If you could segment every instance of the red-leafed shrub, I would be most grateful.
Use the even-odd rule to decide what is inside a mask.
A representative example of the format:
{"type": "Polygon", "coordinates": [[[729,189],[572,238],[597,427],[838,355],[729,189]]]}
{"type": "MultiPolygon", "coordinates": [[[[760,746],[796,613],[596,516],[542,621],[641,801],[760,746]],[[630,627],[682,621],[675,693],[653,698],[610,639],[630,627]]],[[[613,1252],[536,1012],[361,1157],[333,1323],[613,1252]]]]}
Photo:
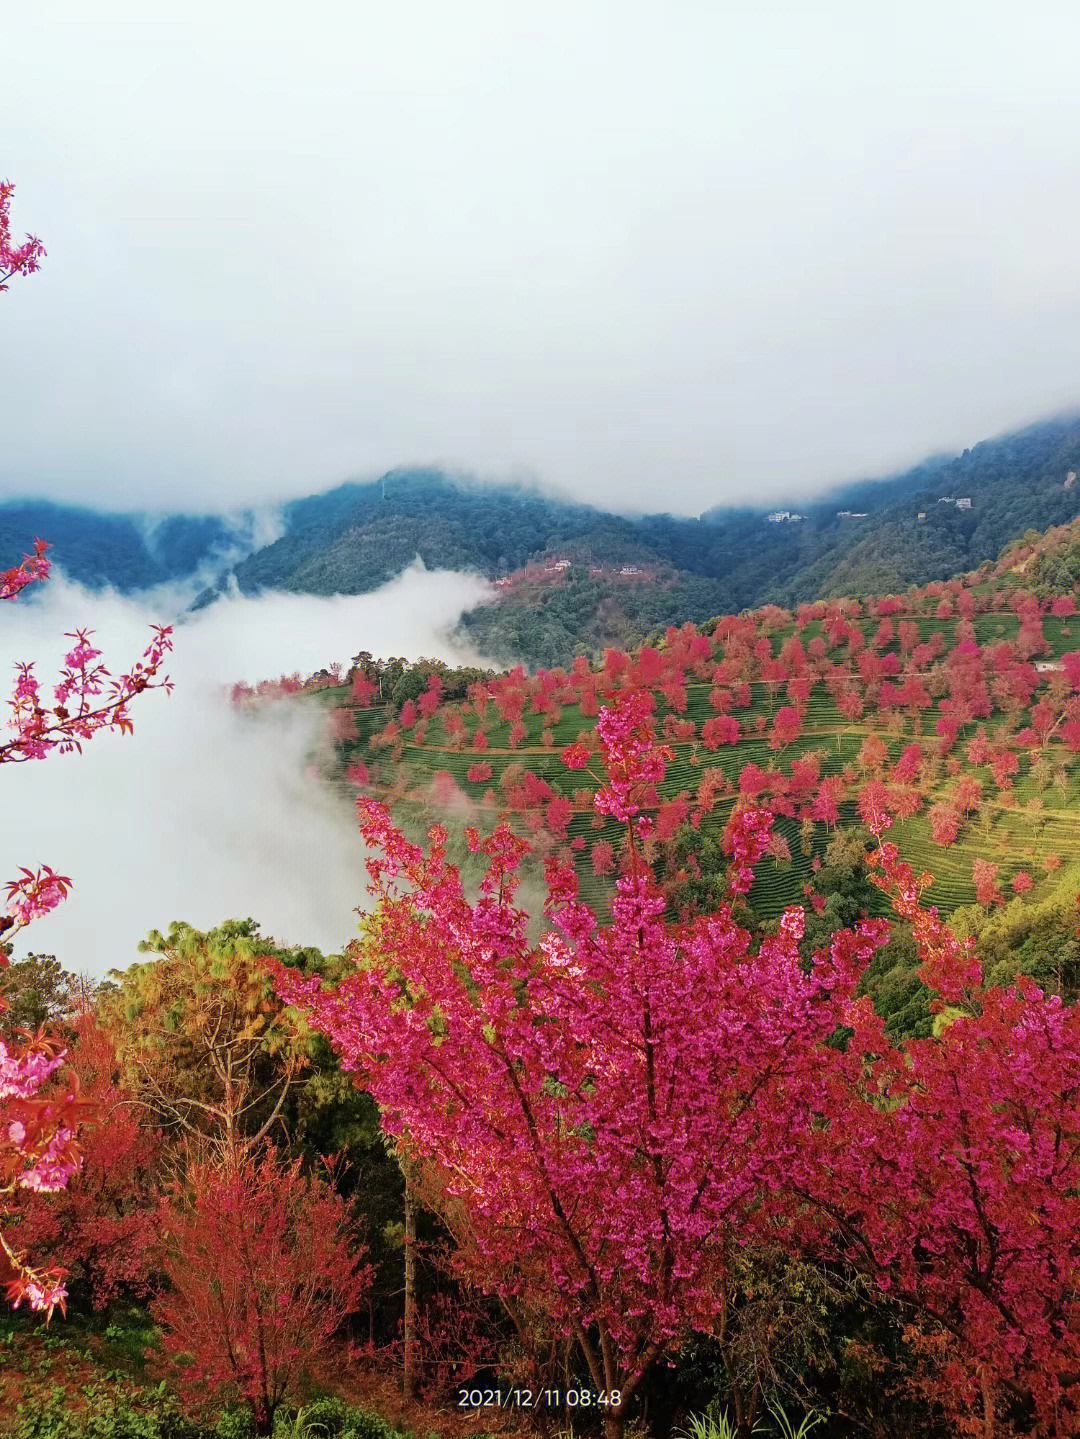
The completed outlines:
{"type": "Polygon", "coordinates": [[[710,718],[703,723],[700,736],[702,744],[710,751],[714,751],[722,745],[738,743],[740,729],[738,720],[728,715],[717,715],[710,718]]]}
{"type": "Polygon", "coordinates": [[[355,761],[349,765],[346,771],[346,777],[348,782],[358,787],[367,786],[370,782],[370,771],[368,765],[361,761],[355,761]]]}
{"type": "Polygon", "coordinates": [[[555,795],[546,805],[546,823],[550,832],[558,838],[565,838],[567,827],[573,813],[573,807],[570,800],[560,795],[555,795]]]}
{"type": "Polygon", "coordinates": [[[606,876],[613,872],[615,865],[614,849],[611,843],[605,840],[598,840],[593,843],[591,851],[591,859],[592,869],[595,876],[606,876]]]}
{"type": "Polygon", "coordinates": [[[167,1355],[179,1360],[174,1378],[191,1409],[199,1413],[237,1395],[250,1408],[256,1435],[271,1435],[275,1412],[345,1320],[358,1309],[371,1277],[351,1231],[347,1206],[335,1189],[315,1174],[304,1174],[298,1161],[284,1164],[271,1148],[260,1156],[248,1153],[192,1162],[162,1212],[162,1265],[169,1285],[153,1306],[167,1355]]]}
{"type": "Polygon", "coordinates": [[[975,887],[976,901],[979,905],[986,906],[1003,902],[1003,897],[997,886],[997,879],[1000,867],[979,856],[973,863],[972,879],[975,887]]]}

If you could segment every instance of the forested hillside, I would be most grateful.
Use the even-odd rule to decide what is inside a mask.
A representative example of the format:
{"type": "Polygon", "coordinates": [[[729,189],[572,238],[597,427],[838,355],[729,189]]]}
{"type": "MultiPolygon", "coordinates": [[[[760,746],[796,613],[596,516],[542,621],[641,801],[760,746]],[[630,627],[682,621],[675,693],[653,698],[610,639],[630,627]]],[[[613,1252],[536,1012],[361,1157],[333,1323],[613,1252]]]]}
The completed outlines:
{"type": "Polygon", "coordinates": [[[112,513],[27,500],[0,504],[0,564],[15,564],[40,535],[48,538],[54,562],[71,578],[92,587],[107,585],[126,593],[193,574],[201,565],[217,561],[223,566],[234,559],[238,537],[251,522],[250,516],[230,521],[217,516],[166,515],[151,517],[130,513],[112,513]]]}
{"type": "Polygon", "coordinates": [[[464,616],[463,629],[479,650],[497,660],[538,665],[567,664],[580,652],[597,658],[606,644],[635,645],[665,626],[766,603],[789,604],[846,593],[893,590],[953,576],[996,556],[1003,545],[1031,530],[1064,523],[1080,512],[1080,419],[1066,417],[978,445],[953,459],[935,458],[891,479],[858,482],[788,510],[718,507],[697,518],[613,513],[519,487],[481,483],[431,470],[403,470],[288,503],[280,513],[280,539],[258,547],[252,515],[236,521],[213,517],[112,515],[29,502],[0,506],[0,562],[14,563],[40,532],[49,534],[54,561],[79,581],[130,590],[216,566],[218,573],[202,602],[235,580],[245,594],[267,589],[320,594],[358,593],[376,589],[419,557],[428,568],[469,569],[503,582],[493,600],[464,616]]]}
{"type": "Polygon", "coordinates": [[[433,471],[399,471],[367,484],[353,484],[285,507],[285,536],[236,567],[240,589],[277,588],[324,593],[363,591],[377,586],[419,556],[429,568],[474,568],[493,579],[515,576],[532,560],[535,573],[501,590],[496,601],[466,615],[463,626],[479,649],[497,659],[534,665],[568,663],[578,652],[597,657],[606,643],[638,644],[656,628],[764,603],[788,604],[837,594],[894,589],[950,577],[997,555],[1004,544],[1030,530],[1063,523],[1080,511],[1080,496],[1069,476],[1080,467],[1080,420],[1064,418],[978,445],[955,459],[934,459],[891,479],[848,485],[799,508],[801,518],[770,522],[765,510],[717,508],[694,520],[662,515],[626,517],[512,488],[459,482],[433,471]]]}

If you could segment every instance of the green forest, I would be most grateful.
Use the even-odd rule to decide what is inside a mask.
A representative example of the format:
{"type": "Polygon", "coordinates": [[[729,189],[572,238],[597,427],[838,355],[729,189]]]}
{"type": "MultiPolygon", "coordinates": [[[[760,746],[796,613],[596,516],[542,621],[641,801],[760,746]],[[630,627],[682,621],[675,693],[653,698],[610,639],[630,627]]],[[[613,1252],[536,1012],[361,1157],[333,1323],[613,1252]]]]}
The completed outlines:
{"type": "Polygon", "coordinates": [[[218,577],[196,603],[207,604],[234,579],[244,594],[268,590],[326,595],[374,591],[419,558],[428,569],[473,570],[493,580],[554,559],[570,565],[541,584],[505,592],[463,617],[462,632],[488,657],[506,663],[567,664],[579,653],[597,658],[606,644],[636,645],[665,626],[769,603],[785,605],[842,594],[894,590],[956,575],[995,557],[1010,539],[1073,519],[1080,502],[1068,475],[1080,471],[1080,421],[1070,417],[1041,423],[889,478],[850,483],[798,506],[803,519],[770,524],[767,509],[717,507],[696,518],[611,513],[530,490],[427,470],[401,470],[283,505],[281,537],[233,564],[227,557],[237,533],[219,519],[166,516],[149,528],[145,519],[29,503],[0,505],[0,561],[12,563],[46,530],[53,536],[54,559],[76,580],[133,589],[216,565],[218,577]],[[623,566],[638,569],[640,579],[619,576],[623,566]]]}

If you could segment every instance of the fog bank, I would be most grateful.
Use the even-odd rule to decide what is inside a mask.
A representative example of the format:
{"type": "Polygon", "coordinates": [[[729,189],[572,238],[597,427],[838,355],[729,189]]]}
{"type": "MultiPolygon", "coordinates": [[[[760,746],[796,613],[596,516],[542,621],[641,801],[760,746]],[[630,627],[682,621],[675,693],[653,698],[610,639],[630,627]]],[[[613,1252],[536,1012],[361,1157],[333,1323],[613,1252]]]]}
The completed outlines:
{"type": "MultiPolygon", "coordinates": [[[[462,612],[483,597],[488,586],[476,576],[423,570],[418,564],[375,593],[327,598],[278,594],[224,598],[177,625],[170,666],[175,692],[144,694],[132,705],[135,735],[98,734],[79,754],[2,767],[6,822],[0,835],[0,879],[13,878],[19,865],[49,864],[75,881],[67,902],[17,937],[14,953],[51,952],[69,969],[98,975],[138,960],[137,945],[149,930],[182,918],[204,929],[230,917],[254,916],[267,936],[337,950],[355,933],[355,906],[364,899],[363,854],[350,803],[309,772],[325,742],[325,709],[313,702],[277,701],[253,713],[231,707],[227,686],[347,662],[358,651],[462,662],[476,657],[449,637],[462,612]]],[[[148,640],[150,623],[171,621],[185,598],[180,590],[158,591],[135,598],[90,593],[58,576],[3,609],[5,670],[10,676],[15,660],[34,659],[46,695],[66,648],[63,632],[88,624],[113,673],[125,671],[148,640]]]]}

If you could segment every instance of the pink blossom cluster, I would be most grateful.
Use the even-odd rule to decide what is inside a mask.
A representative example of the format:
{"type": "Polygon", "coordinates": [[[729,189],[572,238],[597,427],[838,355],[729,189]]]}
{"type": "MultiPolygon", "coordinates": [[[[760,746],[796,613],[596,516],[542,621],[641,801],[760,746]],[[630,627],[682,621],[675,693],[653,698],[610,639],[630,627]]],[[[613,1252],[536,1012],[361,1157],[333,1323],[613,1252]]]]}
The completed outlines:
{"type": "Polygon", "coordinates": [[[56,873],[51,867],[44,865],[35,872],[20,866],[21,879],[5,883],[8,894],[6,910],[10,922],[8,928],[20,928],[48,913],[64,900],[71,886],[70,878],[56,873]]]}
{"type": "Polygon", "coordinates": [[[30,584],[47,578],[50,572],[50,562],[45,556],[45,552],[49,547],[45,541],[36,539],[34,555],[25,555],[21,563],[17,566],[0,573],[0,599],[12,599],[23,589],[30,584]]]}
{"type": "MultiPolygon", "coordinates": [[[[40,1035],[21,1045],[0,1039],[0,1201],[18,1189],[45,1192],[64,1188],[81,1163],[75,1135],[81,1103],[69,1092],[47,1097],[42,1092],[64,1065],[65,1052],[40,1035]]],[[[36,1270],[0,1229],[0,1248],[13,1275],[6,1283],[7,1298],[17,1307],[22,1301],[49,1314],[56,1306],[63,1307],[65,1292],[60,1269],[36,1270]]]]}
{"type": "MultiPolygon", "coordinates": [[[[10,1050],[5,1042],[0,1038],[0,1099],[15,1097],[25,1100],[34,1095],[46,1080],[63,1064],[64,1054],[63,1050],[51,1055],[46,1051],[34,1050],[21,1052],[10,1050]]],[[[8,1138],[13,1144],[20,1145],[25,1141],[26,1133],[25,1127],[20,1120],[12,1120],[8,1125],[8,1138]]]]}
{"type": "Polygon", "coordinates": [[[35,1157],[32,1165],[20,1176],[19,1183],[20,1187],[40,1192],[54,1192],[64,1188],[79,1166],[74,1150],[74,1131],[62,1125],[53,1132],[46,1144],[35,1157]]]}
{"type": "Polygon", "coordinates": [[[984,1380],[1029,1397],[1048,1432],[1075,1432],[1080,1410],[1080,1147],[1080,1094],[1080,1011],[1022,977],[1011,987],[984,986],[978,959],[919,898],[930,881],[901,861],[894,845],[885,844],[875,857],[878,879],[911,926],[940,1023],[933,1037],[893,1044],[865,997],[852,1006],[847,1021],[853,1036],[830,1076],[829,1125],[819,1127],[793,1157],[790,1175],[795,1185],[829,1221],[818,1240],[871,1277],[884,1290],[953,1337],[936,1381],[953,1413],[968,1413],[984,1380]]]}
{"type": "Polygon", "coordinates": [[[656,787],[664,778],[666,763],[673,754],[668,746],[656,744],[651,713],[656,703],[649,691],[635,688],[621,692],[612,705],[601,710],[596,725],[596,732],[602,746],[607,779],[595,796],[594,804],[598,813],[626,822],[638,815],[651,787],[656,787]]]}
{"type": "Polygon", "coordinates": [[[68,636],[76,642],[65,657],[65,666],[53,691],[53,707],[42,705],[39,685],[32,662],[18,664],[16,685],[9,703],[9,726],[16,736],[0,746],[0,763],[44,758],[51,752],[81,751],[82,743],[103,728],[131,732],[128,704],[135,695],[154,687],[171,691],[171,681],[160,673],[167,654],[172,648],[171,626],[153,626],[153,638],[131,671],[116,678],[98,661],[101,652],[90,643],[88,630],[79,630],[68,636]]]}
{"type": "Polygon", "coordinates": [[[5,282],[15,274],[29,275],[40,269],[40,262],[47,252],[40,240],[28,234],[21,245],[14,245],[11,238],[10,219],[10,207],[15,187],[11,181],[0,181],[0,293],[7,288],[5,282]]]}
{"type": "MultiPolygon", "coordinates": [[[[37,1271],[25,1254],[15,1249],[3,1229],[7,1197],[20,1188],[43,1192],[62,1189],[81,1162],[75,1134],[86,1107],[73,1093],[44,1093],[63,1066],[64,1051],[40,1034],[23,1043],[11,1035],[0,1037],[0,1248],[12,1277],[5,1282],[8,1299],[16,1305],[24,1301],[49,1313],[65,1301],[61,1270],[37,1271]]],[[[115,680],[99,661],[100,655],[85,630],[75,632],[49,707],[43,704],[32,664],[20,664],[9,707],[14,738],[0,745],[0,764],[44,758],[51,753],[81,749],[82,743],[103,728],[131,732],[128,704],[133,697],[147,689],[172,687],[160,671],[172,644],[170,627],[155,627],[152,640],[132,669],[115,680]]],[[[23,867],[18,878],[7,883],[5,913],[0,916],[0,935],[10,935],[52,910],[67,896],[72,880],[42,864],[36,871],[23,867]]],[[[48,578],[47,544],[38,539],[33,556],[26,556],[21,565],[0,575],[0,599],[13,599],[30,583],[48,578]]],[[[29,273],[37,266],[35,249],[10,250],[6,220],[10,186],[0,187],[0,267],[14,258],[18,272],[29,273]]],[[[0,947],[0,966],[7,963],[7,950],[0,947]]]]}
{"type": "Polygon", "coordinates": [[[722,850],[731,860],[728,878],[728,891],[734,897],[748,894],[753,884],[754,868],[766,851],[773,825],[773,813],[764,807],[747,806],[734,810],[722,840],[722,850]]]}

